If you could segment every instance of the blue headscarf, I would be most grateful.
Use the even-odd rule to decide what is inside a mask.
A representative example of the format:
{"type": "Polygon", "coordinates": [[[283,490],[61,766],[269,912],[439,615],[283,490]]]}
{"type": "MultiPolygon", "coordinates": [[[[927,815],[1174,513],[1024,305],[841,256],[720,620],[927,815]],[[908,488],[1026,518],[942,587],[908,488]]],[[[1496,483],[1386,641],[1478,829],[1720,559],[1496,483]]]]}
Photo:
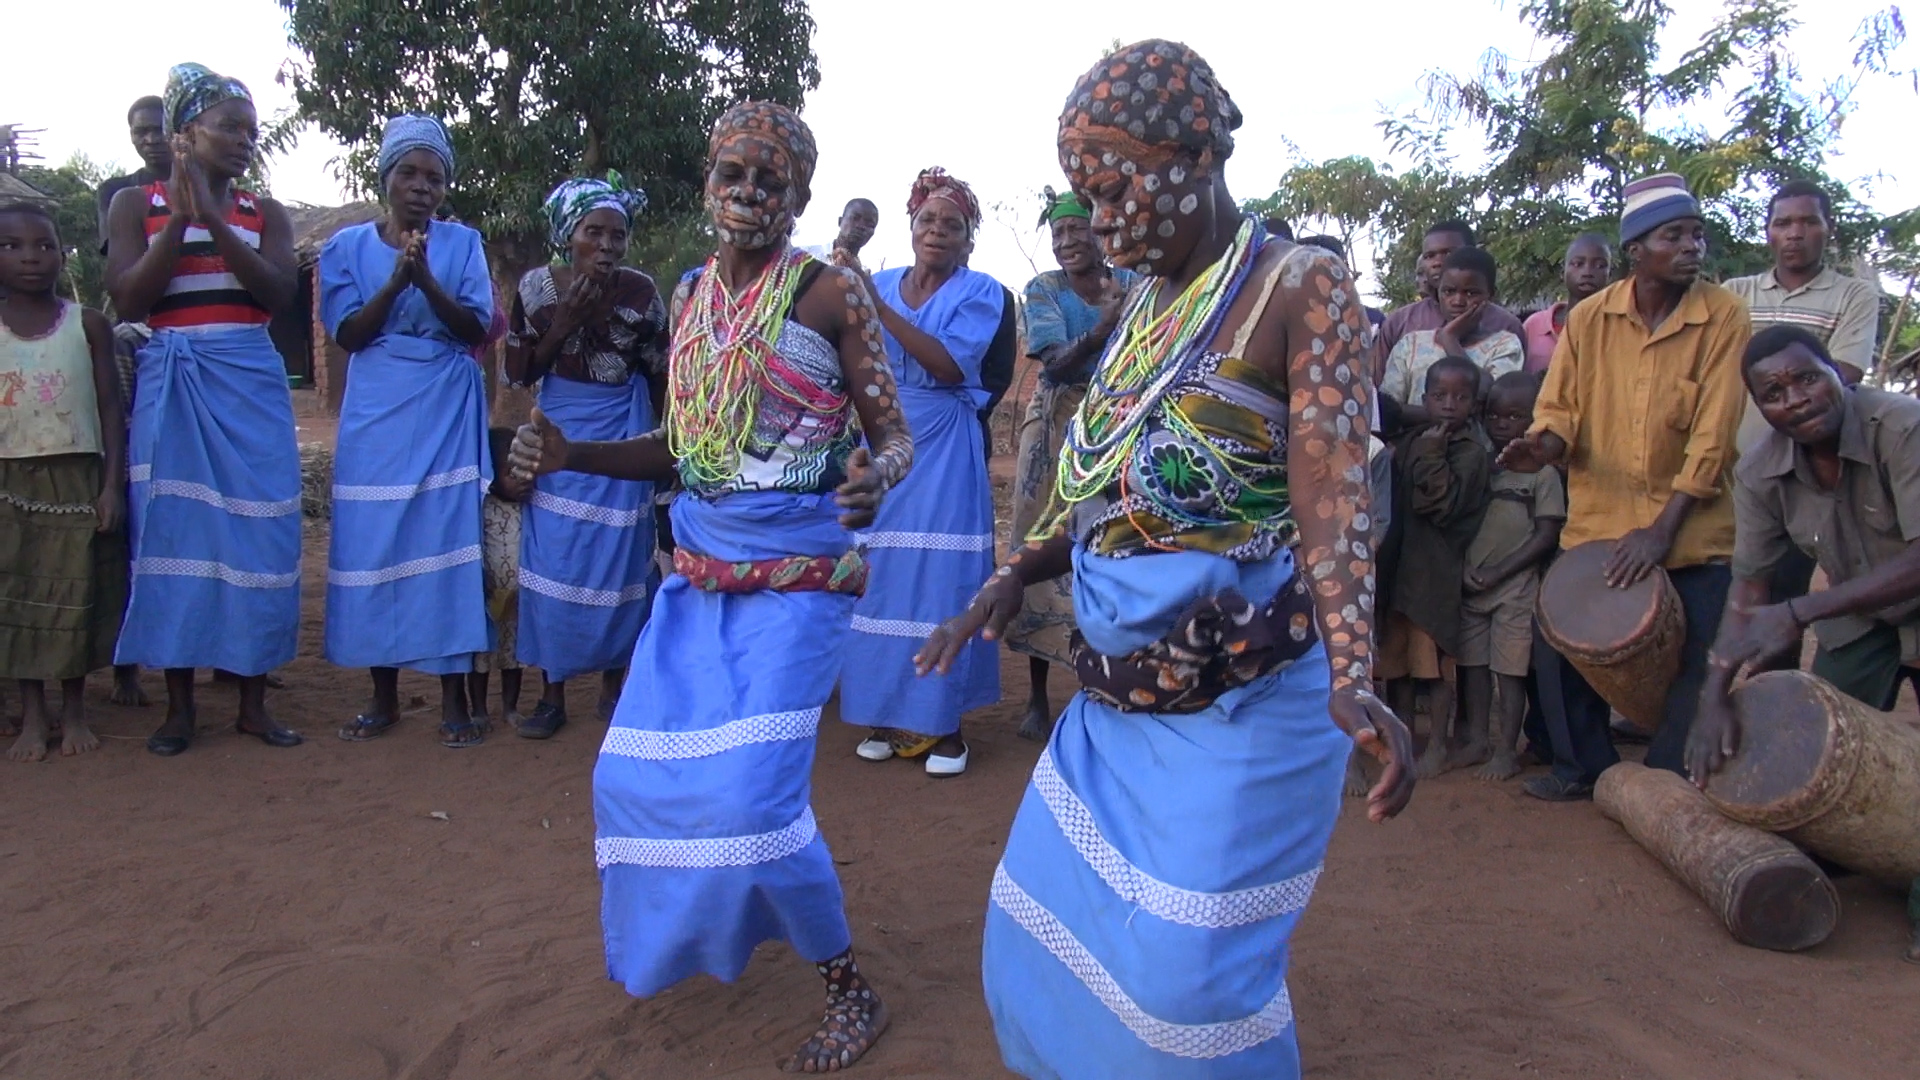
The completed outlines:
{"type": "Polygon", "coordinates": [[[239,80],[217,74],[197,63],[182,63],[170,68],[163,97],[163,118],[165,131],[170,135],[180,132],[188,124],[213,107],[227,100],[252,100],[248,88],[239,80]]]}
{"type": "Polygon", "coordinates": [[[426,149],[438,156],[450,183],[454,174],[454,156],[447,130],[442,122],[436,118],[420,114],[404,114],[388,120],[383,130],[377,165],[379,181],[384,190],[389,174],[403,156],[416,149],[426,149]]]}
{"type": "Polygon", "coordinates": [[[600,209],[615,209],[626,217],[630,229],[634,218],[646,208],[648,201],[646,193],[638,187],[627,188],[618,172],[610,172],[606,179],[575,178],[563,182],[550,193],[543,205],[550,222],[550,238],[556,250],[565,251],[579,225],[590,213],[600,209]]]}

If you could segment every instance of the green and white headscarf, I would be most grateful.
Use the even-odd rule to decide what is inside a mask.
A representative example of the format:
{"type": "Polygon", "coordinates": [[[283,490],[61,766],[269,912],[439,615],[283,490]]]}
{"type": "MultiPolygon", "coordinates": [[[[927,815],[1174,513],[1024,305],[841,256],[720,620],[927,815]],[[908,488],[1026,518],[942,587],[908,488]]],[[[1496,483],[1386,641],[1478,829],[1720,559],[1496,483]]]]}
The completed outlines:
{"type": "Polygon", "coordinates": [[[600,209],[613,209],[621,211],[631,229],[634,218],[646,209],[648,201],[646,193],[638,187],[626,187],[618,172],[609,172],[606,179],[574,178],[563,182],[550,193],[543,205],[550,222],[550,238],[555,250],[562,252],[566,250],[579,224],[591,213],[600,209]]]}

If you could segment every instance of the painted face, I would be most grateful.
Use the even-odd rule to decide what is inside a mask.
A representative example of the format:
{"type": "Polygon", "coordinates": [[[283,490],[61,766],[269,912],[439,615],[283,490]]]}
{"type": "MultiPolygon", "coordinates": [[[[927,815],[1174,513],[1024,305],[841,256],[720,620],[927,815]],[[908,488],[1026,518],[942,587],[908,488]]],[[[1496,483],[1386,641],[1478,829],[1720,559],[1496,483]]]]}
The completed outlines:
{"type": "Polygon", "coordinates": [[[792,230],[794,220],[803,212],[810,192],[795,186],[795,166],[786,148],[760,136],[741,133],[724,140],[714,154],[707,176],[705,200],[720,242],[744,250],[756,250],[783,243],[792,230]]]}
{"type": "Polygon", "coordinates": [[[1077,151],[1062,141],[1062,165],[1075,192],[1085,201],[1091,212],[1091,229],[1108,261],[1115,266],[1157,276],[1184,264],[1199,240],[1212,207],[1213,173],[1211,153],[1195,156],[1169,147],[1148,147],[1120,133],[1091,128],[1081,132],[1077,151]]]}
{"type": "Polygon", "coordinates": [[[1100,266],[1100,252],[1094,237],[1089,218],[1067,217],[1054,220],[1050,226],[1052,237],[1052,251],[1059,266],[1070,275],[1083,273],[1100,266]]]}
{"type": "Polygon", "coordinates": [[[963,263],[971,248],[970,228],[965,212],[950,200],[936,197],[928,199],[911,221],[912,244],[917,265],[937,270],[946,270],[963,263]]]}
{"type": "Polygon", "coordinates": [[[1845,388],[1838,375],[1803,345],[1794,342],[1781,351],[1754,363],[1746,373],[1747,387],[1763,416],[1773,427],[1797,442],[1808,445],[1825,443],[1837,437],[1842,422],[1845,388]]]}
{"type": "Polygon", "coordinates": [[[1568,248],[1563,265],[1563,280],[1571,303],[1576,303],[1596,293],[1606,286],[1612,272],[1611,249],[1595,240],[1585,239],[1577,241],[1568,248]]]}
{"type": "Polygon", "coordinates": [[[1456,268],[1443,271],[1439,279],[1438,298],[1443,309],[1450,319],[1463,315],[1475,305],[1490,301],[1491,293],[1483,274],[1473,270],[1456,268]]]}
{"type": "Polygon", "coordinates": [[[171,164],[171,150],[165,133],[162,110],[154,107],[133,110],[129,116],[129,133],[131,142],[145,165],[155,172],[169,171],[171,164]]]}
{"type": "Polygon", "coordinates": [[[0,213],[0,285],[10,291],[35,294],[51,292],[57,286],[64,263],[64,254],[53,226],[39,214],[0,213]]]}
{"type": "Polygon", "coordinates": [[[1424,404],[1430,415],[1439,421],[1464,421],[1472,416],[1476,399],[1478,382],[1476,377],[1468,372],[1444,369],[1429,378],[1426,385],[1424,404]]]}
{"type": "Polygon", "coordinates": [[[629,228],[626,216],[617,210],[603,207],[588,214],[575,229],[569,247],[569,262],[575,271],[590,277],[603,278],[614,273],[626,255],[629,243],[629,228]]]}
{"type": "Polygon", "coordinates": [[[1774,256],[1776,268],[1796,272],[1811,271],[1820,265],[1828,239],[1829,223],[1818,199],[1812,196],[1796,196],[1777,200],[1773,205],[1767,228],[1768,244],[1774,256]]]}
{"type": "Polygon", "coordinates": [[[447,177],[440,159],[432,150],[420,148],[409,151],[394,164],[386,179],[386,202],[399,224],[408,229],[419,229],[431,221],[444,202],[447,186],[447,177]]]}
{"type": "Polygon", "coordinates": [[[1523,437],[1528,427],[1532,424],[1536,393],[1530,390],[1507,389],[1496,391],[1490,395],[1486,404],[1483,421],[1490,439],[1496,447],[1504,447],[1515,439],[1523,437]]]}
{"type": "Polygon", "coordinates": [[[236,98],[224,101],[201,114],[185,127],[185,131],[191,142],[194,157],[209,174],[231,180],[244,176],[252,164],[259,139],[257,116],[253,103],[236,98]]]}
{"type": "Polygon", "coordinates": [[[1423,239],[1422,251],[1416,273],[1416,279],[1422,295],[1430,297],[1437,295],[1439,281],[1445,261],[1455,251],[1468,245],[1466,237],[1451,231],[1438,231],[1427,234],[1423,239]]]}
{"type": "Polygon", "coordinates": [[[854,200],[847,205],[839,221],[839,245],[856,253],[872,239],[878,224],[878,211],[874,204],[865,200],[854,200]]]}
{"type": "Polygon", "coordinates": [[[1690,286],[1699,276],[1707,248],[1704,224],[1701,219],[1689,217],[1670,222],[1652,231],[1629,246],[1637,276],[1680,287],[1690,286]]]}

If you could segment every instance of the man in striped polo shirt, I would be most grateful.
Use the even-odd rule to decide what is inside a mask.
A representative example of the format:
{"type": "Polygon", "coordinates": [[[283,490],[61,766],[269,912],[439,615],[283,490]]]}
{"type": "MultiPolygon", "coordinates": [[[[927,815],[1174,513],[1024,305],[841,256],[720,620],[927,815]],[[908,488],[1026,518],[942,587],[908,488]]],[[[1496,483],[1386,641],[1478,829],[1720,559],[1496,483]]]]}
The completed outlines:
{"type": "MultiPolygon", "coordinates": [[[[1846,384],[1858,384],[1873,367],[1881,291],[1873,283],[1840,274],[1823,261],[1832,223],[1830,196],[1812,181],[1794,180],[1780,187],[1769,202],[1767,241],[1775,262],[1773,268],[1761,274],[1727,280],[1726,287],[1748,303],[1754,333],[1775,325],[1793,325],[1809,331],[1825,346],[1846,384]]],[[[1796,548],[1775,567],[1771,588],[1777,603],[1807,595],[1816,563],[1796,548]]],[[[1741,455],[1753,450],[1771,428],[1757,407],[1749,401],[1735,442],[1741,455]]]]}

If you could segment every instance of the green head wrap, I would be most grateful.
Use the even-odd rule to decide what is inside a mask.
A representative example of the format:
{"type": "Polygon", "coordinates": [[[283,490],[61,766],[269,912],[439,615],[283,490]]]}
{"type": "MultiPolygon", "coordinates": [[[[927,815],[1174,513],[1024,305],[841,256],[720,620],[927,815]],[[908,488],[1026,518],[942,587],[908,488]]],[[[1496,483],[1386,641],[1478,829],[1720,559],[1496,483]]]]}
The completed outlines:
{"type": "Polygon", "coordinates": [[[1075,218],[1090,219],[1090,211],[1072,190],[1063,194],[1057,193],[1050,186],[1044,189],[1046,204],[1040,224],[1043,228],[1055,221],[1066,218],[1075,218]]]}

